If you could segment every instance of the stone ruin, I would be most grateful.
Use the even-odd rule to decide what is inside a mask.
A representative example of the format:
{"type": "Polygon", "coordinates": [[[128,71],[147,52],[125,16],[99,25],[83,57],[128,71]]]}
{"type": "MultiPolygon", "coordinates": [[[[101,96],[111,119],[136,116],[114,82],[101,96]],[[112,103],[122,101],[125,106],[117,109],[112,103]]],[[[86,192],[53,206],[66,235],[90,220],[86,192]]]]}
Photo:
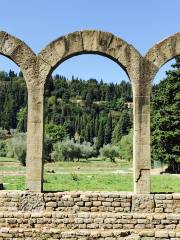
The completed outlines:
{"type": "Polygon", "coordinates": [[[8,191],[1,191],[0,196],[0,239],[90,239],[173,239],[180,239],[180,194],[150,194],[150,170],[151,166],[150,145],[150,98],[152,82],[156,74],[162,65],[180,54],[180,32],[175,34],[156,44],[143,56],[130,44],[118,37],[108,32],[89,30],[85,30],[68,34],[53,41],[49,44],[37,55],[22,41],[3,31],[0,32],[0,54],[5,56],[15,62],[20,68],[26,81],[28,93],[28,119],[27,144],[26,192],[8,191]],[[45,84],[51,73],[63,62],[69,58],[81,54],[98,54],[106,57],[117,63],[127,74],[132,84],[133,94],[133,162],[134,184],[134,193],[100,193],[96,192],[76,193],[41,193],[43,189],[43,156],[44,126],[44,92],[45,84]]]}

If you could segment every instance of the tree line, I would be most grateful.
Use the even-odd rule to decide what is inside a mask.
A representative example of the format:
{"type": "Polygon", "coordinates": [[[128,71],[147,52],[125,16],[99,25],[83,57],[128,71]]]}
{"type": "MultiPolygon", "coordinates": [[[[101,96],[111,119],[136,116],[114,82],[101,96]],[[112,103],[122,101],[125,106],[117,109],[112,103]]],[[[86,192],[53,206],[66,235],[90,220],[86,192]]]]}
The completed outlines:
{"type": "MultiPolygon", "coordinates": [[[[50,78],[46,85],[45,96],[45,123],[48,124],[60,125],[63,130],[68,137],[78,139],[82,142],[85,141],[93,144],[94,138],[98,138],[97,148],[99,148],[106,144],[119,141],[119,136],[127,134],[132,125],[132,110],[127,107],[127,101],[132,101],[132,96],[131,83],[123,81],[119,84],[105,83],[102,80],[99,82],[95,79],[84,80],[72,77],[71,81],[63,76],[56,75],[50,78]],[[121,131],[114,131],[115,127],[120,130],[121,131]]],[[[0,127],[8,130],[17,128],[21,132],[26,132],[27,114],[27,92],[25,83],[21,71],[18,75],[11,71],[9,73],[1,72],[0,75],[0,127]]]]}
{"type": "MultiPolygon", "coordinates": [[[[68,79],[60,75],[56,75],[49,78],[46,84],[45,97],[45,155],[47,159],[56,158],[72,159],[74,155],[78,158],[90,156],[96,156],[100,153],[105,153],[112,160],[117,156],[117,152],[113,146],[119,146],[121,155],[124,159],[132,160],[132,109],[128,107],[128,102],[132,102],[132,89],[130,83],[123,81],[118,84],[99,82],[95,79],[90,79],[86,81],[79,78],[68,79]]],[[[166,72],[166,77],[152,88],[151,105],[151,131],[152,153],[152,165],[156,165],[159,161],[162,164],[168,164],[168,171],[180,172],[180,150],[179,146],[180,138],[180,123],[179,119],[180,101],[179,89],[180,85],[180,58],[177,57],[175,62],[170,70],[166,72]]],[[[12,133],[11,129],[16,129],[20,132],[26,132],[27,116],[27,94],[26,85],[22,73],[17,74],[12,71],[8,73],[4,72],[0,72],[0,129],[6,129],[8,134],[12,133]]],[[[4,142],[0,144],[0,152],[3,152],[4,142]]],[[[23,135],[19,136],[16,134],[20,140],[14,142],[20,142],[23,135]]],[[[13,147],[8,148],[13,150],[13,147]]]]}

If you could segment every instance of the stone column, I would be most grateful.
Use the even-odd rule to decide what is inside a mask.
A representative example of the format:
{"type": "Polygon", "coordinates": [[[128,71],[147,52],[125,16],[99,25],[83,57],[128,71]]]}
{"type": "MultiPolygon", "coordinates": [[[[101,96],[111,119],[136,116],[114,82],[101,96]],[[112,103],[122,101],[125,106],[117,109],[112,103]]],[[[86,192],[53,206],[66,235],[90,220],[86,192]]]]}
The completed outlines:
{"type": "Polygon", "coordinates": [[[43,134],[44,130],[43,121],[44,115],[43,117],[44,98],[43,100],[44,95],[44,91],[43,87],[37,87],[39,88],[29,89],[28,90],[28,116],[27,137],[27,146],[26,167],[26,189],[32,191],[41,192],[43,187],[43,134]]]}
{"type": "Polygon", "coordinates": [[[149,193],[150,191],[150,170],[151,166],[150,149],[150,85],[145,80],[142,84],[139,80],[139,84],[135,85],[134,89],[133,104],[134,104],[133,111],[134,132],[133,135],[133,158],[134,180],[134,192],[139,194],[142,193],[149,193]]]}

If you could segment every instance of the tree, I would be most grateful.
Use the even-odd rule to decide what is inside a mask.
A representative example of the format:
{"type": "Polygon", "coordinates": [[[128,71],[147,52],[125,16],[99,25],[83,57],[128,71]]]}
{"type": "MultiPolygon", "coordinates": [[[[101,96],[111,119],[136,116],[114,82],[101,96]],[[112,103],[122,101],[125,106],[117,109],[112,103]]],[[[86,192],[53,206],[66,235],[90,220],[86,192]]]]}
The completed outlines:
{"type": "Polygon", "coordinates": [[[97,148],[98,149],[99,149],[103,146],[104,142],[104,132],[103,121],[101,120],[99,127],[97,139],[97,143],[96,141],[97,145],[96,146],[97,148]]]}
{"type": "Polygon", "coordinates": [[[65,91],[63,94],[62,98],[65,103],[68,103],[70,98],[70,95],[68,91],[65,91]]]}
{"type": "Polygon", "coordinates": [[[64,126],[60,125],[50,124],[46,124],[45,126],[45,130],[46,138],[49,138],[54,143],[58,141],[62,141],[67,135],[66,134],[66,130],[64,126]]]}
{"type": "Polygon", "coordinates": [[[122,137],[119,143],[120,154],[122,159],[130,161],[132,161],[133,157],[133,131],[131,130],[128,135],[126,135],[122,136],[122,137]]]}
{"type": "Polygon", "coordinates": [[[17,113],[17,118],[16,116],[17,120],[17,129],[21,132],[26,132],[27,130],[27,107],[24,107],[20,109],[17,113]]]}
{"type": "Polygon", "coordinates": [[[94,134],[94,122],[95,121],[91,120],[89,126],[89,141],[92,145],[93,142],[94,134]]]}
{"type": "Polygon", "coordinates": [[[8,74],[4,71],[0,71],[0,81],[8,81],[9,79],[8,74]]]}
{"type": "Polygon", "coordinates": [[[12,138],[7,141],[7,156],[15,157],[16,159],[20,161],[23,166],[27,165],[26,164],[26,134],[24,133],[15,133],[15,134],[12,138]]]}
{"type": "Polygon", "coordinates": [[[16,77],[18,75],[16,74],[15,73],[15,72],[11,70],[10,69],[9,74],[10,79],[16,77]]]}
{"type": "Polygon", "coordinates": [[[179,92],[180,86],[180,57],[176,58],[176,63],[172,65],[172,69],[166,72],[166,78],[161,81],[154,89],[152,99],[152,109],[151,107],[152,115],[151,113],[152,119],[151,129],[152,131],[152,157],[153,161],[159,161],[162,163],[167,163],[169,166],[169,170],[176,172],[180,172],[180,149],[179,145],[180,139],[180,104],[179,106],[180,100],[180,96],[179,92]]]}
{"type": "Polygon", "coordinates": [[[51,154],[51,158],[56,161],[73,161],[75,157],[76,158],[79,160],[80,156],[80,149],[79,144],[74,143],[73,140],[66,139],[65,141],[61,142],[56,142],[53,146],[53,152],[51,154]]]}
{"type": "Polygon", "coordinates": [[[93,95],[91,91],[89,92],[88,92],[86,96],[85,101],[87,108],[89,106],[90,107],[92,105],[93,101],[93,95]]]}
{"type": "Polygon", "coordinates": [[[19,71],[18,77],[21,78],[23,78],[23,75],[22,71],[19,71]]]}
{"type": "Polygon", "coordinates": [[[105,145],[111,143],[112,133],[112,118],[111,113],[109,113],[107,121],[105,127],[104,139],[104,143],[105,145]]]}
{"type": "Polygon", "coordinates": [[[2,127],[3,127],[8,130],[10,130],[12,128],[16,128],[16,119],[15,115],[16,117],[17,107],[17,103],[14,101],[13,96],[9,96],[11,97],[10,99],[6,99],[4,105],[4,109],[1,119],[2,123],[2,127]]]}
{"type": "Polygon", "coordinates": [[[85,129],[84,134],[85,132],[84,137],[85,141],[89,142],[90,140],[90,125],[88,122],[85,127],[85,129]]]}
{"type": "Polygon", "coordinates": [[[6,139],[7,135],[8,135],[8,131],[0,127],[0,139],[6,139]]]}
{"type": "Polygon", "coordinates": [[[0,129],[0,157],[5,157],[7,153],[7,140],[6,142],[7,134],[7,130],[5,130],[1,128],[0,129]]]}
{"type": "Polygon", "coordinates": [[[83,143],[79,145],[79,146],[81,153],[80,152],[81,158],[85,158],[86,160],[91,157],[95,156],[96,153],[93,147],[90,142],[83,142],[83,143]]]}
{"type": "Polygon", "coordinates": [[[100,149],[100,153],[102,157],[108,158],[112,161],[111,162],[115,163],[115,161],[116,163],[115,158],[119,156],[119,151],[118,147],[108,144],[109,145],[104,145],[103,148],[100,149]]]}
{"type": "Polygon", "coordinates": [[[128,134],[130,129],[132,128],[132,122],[130,117],[130,113],[126,110],[124,110],[121,115],[121,116],[114,129],[112,135],[112,142],[113,144],[117,144],[120,140],[122,137],[123,136],[128,134]]]}
{"type": "Polygon", "coordinates": [[[99,124],[99,118],[97,114],[97,118],[96,116],[95,120],[94,133],[96,137],[98,136],[99,124]]]}

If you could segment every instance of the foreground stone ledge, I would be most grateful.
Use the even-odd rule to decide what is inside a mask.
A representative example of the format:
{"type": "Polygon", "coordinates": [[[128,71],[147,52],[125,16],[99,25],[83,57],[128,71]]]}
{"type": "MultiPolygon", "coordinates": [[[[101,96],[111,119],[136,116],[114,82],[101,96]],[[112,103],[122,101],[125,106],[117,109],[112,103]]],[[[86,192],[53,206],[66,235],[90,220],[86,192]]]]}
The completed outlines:
{"type": "Polygon", "coordinates": [[[34,212],[39,211],[45,211],[50,212],[54,211],[83,212],[125,212],[131,212],[162,213],[180,213],[180,193],[164,194],[136,194],[129,192],[65,192],[61,192],[37,193],[26,191],[0,191],[0,211],[9,211],[13,212],[20,211],[30,211],[34,212]]]}
{"type": "Polygon", "coordinates": [[[134,240],[147,239],[145,240],[163,239],[167,239],[178,240],[180,235],[180,232],[164,231],[160,230],[156,231],[156,229],[146,230],[136,230],[132,229],[126,230],[105,230],[101,229],[100,231],[94,230],[77,230],[61,231],[58,229],[51,228],[51,229],[44,228],[42,229],[17,229],[3,228],[1,229],[0,230],[0,239],[55,239],[63,239],[80,240],[78,239],[85,240],[95,239],[108,240],[119,239],[134,240]],[[15,236],[16,238],[13,237],[15,236]]]}

